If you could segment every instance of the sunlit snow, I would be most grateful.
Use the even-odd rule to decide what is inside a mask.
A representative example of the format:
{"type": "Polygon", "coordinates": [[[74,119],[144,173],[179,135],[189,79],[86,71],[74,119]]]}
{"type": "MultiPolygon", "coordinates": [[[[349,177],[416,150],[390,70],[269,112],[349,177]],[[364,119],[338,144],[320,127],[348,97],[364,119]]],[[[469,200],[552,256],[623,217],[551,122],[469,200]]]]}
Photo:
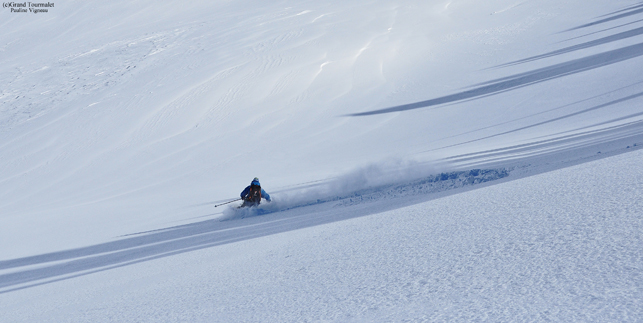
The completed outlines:
{"type": "Polygon", "coordinates": [[[13,2],[0,9],[0,317],[2,322],[270,322],[583,321],[612,322],[643,320],[643,92],[643,1],[558,0],[526,1],[493,0],[365,1],[114,1],[96,2],[58,1],[45,12],[12,12],[13,2]],[[274,201],[253,208],[237,210],[239,193],[257,176],[274,201]]]}

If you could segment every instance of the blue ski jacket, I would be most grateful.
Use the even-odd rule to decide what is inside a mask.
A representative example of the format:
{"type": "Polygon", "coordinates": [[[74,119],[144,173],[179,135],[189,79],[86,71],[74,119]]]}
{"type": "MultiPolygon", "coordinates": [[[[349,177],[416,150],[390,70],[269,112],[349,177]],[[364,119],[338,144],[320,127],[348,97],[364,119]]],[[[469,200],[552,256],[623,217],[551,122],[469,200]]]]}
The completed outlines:
{"type": "MultiPolygon", "coordinates": [[[[260,186],[260,183],[257,181],[253,181],[251,184],[251,185],[247,186],[241,193],[240,196],[243,200],[246,197],[250,190],[252,184],[260,186]]],[[[262,188],[261,191],[261,197],[266,199],[267,201],[271,202],[271,199],[269,194],[262,188]]]]}

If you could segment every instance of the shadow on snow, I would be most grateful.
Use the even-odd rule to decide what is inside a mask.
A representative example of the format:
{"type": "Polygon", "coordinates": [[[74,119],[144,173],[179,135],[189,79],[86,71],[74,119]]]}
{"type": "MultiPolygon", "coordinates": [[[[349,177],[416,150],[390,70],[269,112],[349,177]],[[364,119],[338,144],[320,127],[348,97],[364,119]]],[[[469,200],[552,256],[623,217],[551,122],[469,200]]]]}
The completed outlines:
{"type": "Polygon", "coordinates": [[[437,196],[427,194],[448,191],[453,189],[487,182],[503,178],[510,174],[507,169],[491,170],[474,169],[469,171],[459,171],[434,175],[410,182],[363,189],[340,197],[330,197],[323,200],[301,201],[300,205],[290,205],[285,209],[268,211],[275,214],[267,216],[254,216],[246,220],[226,221],[209,220],[131,235],[119,240],[86,247],[22,258],[0,261],[0,270],[15,270],[0,276],[0,294],[55,282],[183,253],[251,239],[299,229],[345,220],[381,212],[428,200],[437,196]],[[412,201],[398,198],[410,196],[419,197],[412,201]],[[338,211],[338,207],[352,207],[350,210],[338,211]],[[314,208],[302,210],[309,205],[314,208]],[[295,212],[287,212],[295,209],[300,209],[295,212]]]}
{"type": "MultiPolygon", "coordinates": [[[[508,134],[543,125],[551,123],[604,108],[617,104],[643,97],[643,92],[631,95],[599,105],[564,115],[540,122],[535,123],[502,132],[480,137],[474,139],[432,149],[427,151],[433,151],[467,144],[484,140],[508,134]]],[[[573,130],[574,131],[578,131],[590,128],[604,125],[629,119],[643,116],[643,112],[639,112],[612,119],[573,130]]],[[[613,127],[604,130],[611,130],[627,126],[636,125],[640,127],[641,122],[639,121],[613,127]]],[[[576,137],[580,135],[578,134],[569,137],[576,137]]],[[[563,138],[556,137],[556,141],[563,138]]],[[[572,132],[572,130],[563,132],[563,133],[572,132]]],[[[512,122],[516,120],[512,120],[504,123],[512,122]]],[[[528,118],[526,116],[520,119],[528,118]]],[[[478,131],[479,129],[470,132],[478,131]]]]}
{"type": "Polygon", "coordinates": [[[566,30],[567,31],[577,30],[605,23],[635,15],[643,13],[643,2],[638,4],[603,16],[601,17],[608,17],[596,21],[566,30]]]}
{"type": "Polygon", "coordinates": [[[391,107],[383,109],[347,115],[352,117],[374,115],[405,111],[422,108],[426,108],[449,103],[471,99],[477,99],[506,92],[539,83],[599,68],[642,56],[643,54],[643,43],[638,44],[590,56],[519,74],[494,80],[480,84],[481,86],[472,89],[449,95],[423,101],[391,107]]]}
{"type": "Polygon", "coordinates": [[[533,61],[541,59],[555,56],[564,54],[597,46],[633,37],[643,34],[643,27],[639,27],[634,29],[623,32],[598,39],[580,44],[571,46],[544,54],[531,57],[513,62],[501,65],[499,66],[510,66],[533,61]]]}
{"type": "MultiPolygon", "coordinates": [[[[468,100],[474,100],[514,90],[547,81],[596,69],[643,56],[643,42],[624,47],[553,65],[478,84],[473,88],[456,93],[427,100],[406,104],[370,111],[345,115],[355,117],[375,115],[432,107],[468,100]]],[[[643,27],[641,27],[601,38],[547,53],[504,64],[499,66],[507,66],[519,64],[568,53],[639,36],[643,34],[643,27]]],[[[606,15],[610,17],[570,29],[576,30],[643,13],[643,3],[606,15]]]]}

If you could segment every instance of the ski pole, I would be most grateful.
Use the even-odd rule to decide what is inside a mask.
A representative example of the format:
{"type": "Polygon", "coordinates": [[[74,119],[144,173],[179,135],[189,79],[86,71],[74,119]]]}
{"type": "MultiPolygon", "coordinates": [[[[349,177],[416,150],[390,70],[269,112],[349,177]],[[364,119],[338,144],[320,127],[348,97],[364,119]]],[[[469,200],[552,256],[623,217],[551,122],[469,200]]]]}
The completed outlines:
{"type": "Polygon", "coordinates": [[[224,203],[216,205],[214,206],[216,207],[228,204],[234,202],[241,200],[241,198],[237,199],[224,203]]]}

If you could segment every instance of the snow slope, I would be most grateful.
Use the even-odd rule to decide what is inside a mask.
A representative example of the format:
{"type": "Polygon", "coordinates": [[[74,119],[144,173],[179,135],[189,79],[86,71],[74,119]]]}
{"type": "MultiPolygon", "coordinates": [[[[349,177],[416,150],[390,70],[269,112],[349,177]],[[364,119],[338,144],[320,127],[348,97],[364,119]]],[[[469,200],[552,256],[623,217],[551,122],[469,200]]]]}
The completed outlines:
{"type": "Polygon", "coordinates": [[[637,151],[380,213],[352,218],[366,211],[356,206],[339,206],[323,210],[294,210],[247,219],[223,222],[207,221],[111,243],[23,260],[22,266],[17,275],[0,275],[3,321],[74,322],[106,321],[275,322],[331,321],[342,322],[411,321],[638,321],[643,317],[642,236],[643,151],[637,151]]]}
{"type": "Polygon", "coordinates": [[[199,320],[203,321],[410,320],[489,319],[632,320],[641,319],[640,245],[641,147],[643,143],[643,4],[639,1],[457,1],[214,1],[116,1],[101,3],[62,0],[46,13],[12,13],[5,7],[0,13],[0,217],[0,305],[8,320],[59,321],[199,320]],[[213,205],[233,199],[257,175],[276,202],[257,211],[239,212],[213,205]]]}

